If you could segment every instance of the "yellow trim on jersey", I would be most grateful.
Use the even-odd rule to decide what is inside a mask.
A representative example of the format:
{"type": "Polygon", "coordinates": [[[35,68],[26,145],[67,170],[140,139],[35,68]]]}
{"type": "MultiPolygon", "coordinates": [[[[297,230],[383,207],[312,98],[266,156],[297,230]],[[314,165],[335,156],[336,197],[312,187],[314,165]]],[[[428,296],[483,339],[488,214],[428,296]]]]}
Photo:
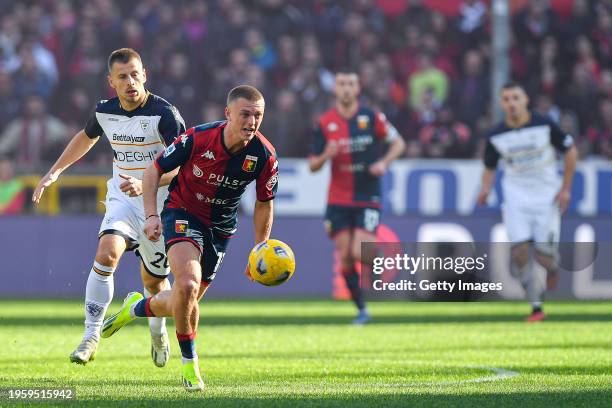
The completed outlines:
{"type": "Polygon", "coordinates": [[[115,165],[118,169],[125,170],[145,170],[146,168],[147,167],[141,168],[127,168],[121,167],[115,164],[115,165]]]}

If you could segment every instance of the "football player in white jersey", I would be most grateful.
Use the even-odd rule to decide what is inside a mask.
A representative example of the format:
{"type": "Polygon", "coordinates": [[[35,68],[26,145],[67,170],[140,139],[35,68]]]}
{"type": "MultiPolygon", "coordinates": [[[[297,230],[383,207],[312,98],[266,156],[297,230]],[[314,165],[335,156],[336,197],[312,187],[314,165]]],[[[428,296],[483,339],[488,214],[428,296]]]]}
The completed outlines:
{"type": "MultiPolygon", "coordinates": [[[[141,259],[141,275],[145,290],[151,296],[170,286],[167,277],[169,270],[162,239],[154,244],[143,235],[144,216],[141,179],[143,171],[155,160],[156,156],[175,140],[185,129],[184,121],[173,105],[144,89],[147,77],[139,54],[132,49],[123,48],[111,52],[108,61],[108,82],[117,93],[117,97],[99,102],[84,129],[75,135],[56,162],[40,181],[33,194],[32,201],[38,204],[45,189],[57,180],[60,174],[87,153],[104,134],[108,139],[114,151],[113,176],[107,183],[106,212],[99,231],[99,242],[94,262],[87,281],[85,297],[85,331],[82,341],[70,355],[70,361],[80,364],[85,364],[94,359],[100,336],[100,331],[104,316],[113,296],[113,274],[124,251],[134,250],[141,259]]],[[[163,367],[169,359],[169,342],[164,318],[153,317],[148,320],[152,339],[151,354],[154,364],[163,367]]],[[[159,192],[158,199],[160,209],[167,194],[167,188],[159,192]]],[[[161,179],[164,185],[169,184],[177,171],[166,175],[161,179]]]]}
{"type": "Polygon", "coordinates": [[[511,255],[511,274],[519,279],[526,292],[528,300],[532,307],[532,312],[526,321],[533,322],[544,320],[545,315],[542,309],[543,295],[546,289],[552,289],[556,286],[559,275],[557,246],[560,238],[560,217],[569,205],[571,187],[577,160],[577,152],[571,136],[562,132],[550,119],[528,109],[529,99],[523,87],[516,83],[510,82],[501,89],[501,105],[504,112],[504,120],[492,129],[488,137],[484,160],[485,168],[483,172],[481,189],[478,196],[478,204],[485,205],[494,181],[499,158],[504,162],[504,175],[502,186],[504,199],[502,214],[508,237],[512,244],[511,255]],[[530,241],[533,245],[534,258],[547,272],[546,282],[538,277],[530,265],[530,241]],[[562,180],[557,175],[557,154],[563,155],[564,169],[562,180]]]}

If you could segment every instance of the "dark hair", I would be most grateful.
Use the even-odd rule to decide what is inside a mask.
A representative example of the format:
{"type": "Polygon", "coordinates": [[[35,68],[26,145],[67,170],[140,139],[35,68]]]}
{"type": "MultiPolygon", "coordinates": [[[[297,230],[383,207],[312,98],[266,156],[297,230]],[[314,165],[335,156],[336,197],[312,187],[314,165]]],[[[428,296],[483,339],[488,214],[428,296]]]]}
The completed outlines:
{"type": "Polygon", "coordinates": [[[519,83],[515,81],[511,80],[509,81],[508,81],[502,86],[502,90],[505,90],[515,88],[519,88],[523,90],[524,90],[523,86],[519,83]]]}
{"type": "Polygon", "coordinates": [[[353,75],[353,74],[358,76],[358,72],[355,68],[349,67],[342,67],[338,69],[337,69],[335,73],[336,75],[340,74],[349,75],[353,75]]]}
{"type": "Polygon", "coordinates": [[[113,64],[116,62],[119,62],[124,64],[129,62],[130,60],[134,58],[138,60],[142,63],[142,60],[140,54],[132,48],[122,48],[113,51],[110,55],[108,59],[108,71],[110,72],[113,64]]]}
{"type": "Polygon", "coordinates": [[[252,86],[248,85],[240,85],[230,90],[227,96],[227,105],[228,105],[235,100],[242,98],[252,102],[263,100],[264,98],[261,92],[256,88],[252,86]]]}

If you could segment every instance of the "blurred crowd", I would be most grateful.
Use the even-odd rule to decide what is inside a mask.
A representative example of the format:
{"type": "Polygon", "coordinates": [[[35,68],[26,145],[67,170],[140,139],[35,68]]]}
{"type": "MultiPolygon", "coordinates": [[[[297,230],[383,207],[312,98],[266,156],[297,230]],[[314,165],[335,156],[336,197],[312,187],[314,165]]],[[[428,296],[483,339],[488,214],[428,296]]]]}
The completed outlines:
{"type": "MultiPolygon", "coordinates": [[[[234,85],[247,82],[263,90],[268,105],[262,131],[271,139],[282,157],[307,157],[311,131],[318,115],[332,104],[333,71],[350,66],[360,74],[363,101],[383,111],[407,141],[406,157],[443,158],[475,158],[487,129],[491,124],[490,78],[490,1],[456,0],[459,6],[454,16],[424,5],[423,0],[177,0],[100,0],[80,1],[58,0],[14,1],[0,0],[0,155],[14,158],[20,165],[43,170],[57,157],[71,136],[83,126],[98,100],[113,96],[105,80],[107,55],[115,48],[132,47],[140,52],[149,76],[148,88],[177,106],[189,126],[222,118],[226,92],[234,85]]],[[[612,156],[612,0],[575,0],[568,14],[560,15],[548,0],[529,0],[512,15],[511,69],[513,78],[526,85],[534,109],[550,116],[578,139],[581,155],[612,156]]],[[[113,159],[107,142],[99,143],[83,162],[104,165],[113,159]]]]}

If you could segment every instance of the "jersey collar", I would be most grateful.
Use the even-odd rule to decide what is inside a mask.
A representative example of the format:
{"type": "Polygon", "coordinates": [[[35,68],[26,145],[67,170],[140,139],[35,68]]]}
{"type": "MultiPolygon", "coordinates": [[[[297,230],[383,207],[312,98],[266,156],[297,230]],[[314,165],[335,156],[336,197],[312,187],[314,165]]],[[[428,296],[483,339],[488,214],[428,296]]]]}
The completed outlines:
{"type": "Polygon", "coordinates": [[[148,101],[150,94],[150,90],[149,92],[146,88],[145,90],[145,96],[143,102],[135,108],[131,110],[128,110],[124,108],[121,104],[120,99],[119,101],[119,105],[121,109],[127,112],[133,112],[144,107],[148,101]]]}

